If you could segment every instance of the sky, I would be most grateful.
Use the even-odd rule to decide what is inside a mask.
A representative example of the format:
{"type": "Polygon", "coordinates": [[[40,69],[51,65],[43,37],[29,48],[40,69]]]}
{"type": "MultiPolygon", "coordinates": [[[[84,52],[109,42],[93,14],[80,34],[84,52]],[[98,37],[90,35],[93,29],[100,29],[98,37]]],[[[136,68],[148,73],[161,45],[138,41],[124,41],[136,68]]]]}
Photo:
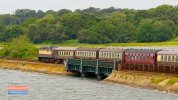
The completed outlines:
{"type": "Polygon", "coordinates": [[[68,9],[73,11],[76,9],[85,9],[89,7],[94,7],[103,9],[104,8],[114,7],[119,8],[139,9],[145,9],[154,8],[160,5],[165,4],[174,5],[174,6],[178,5],[178,0],[0,0],[0,14],[14,13],[16,9],[29,9],[46,11],[49,10],[53,10],[57,11],[61,9],[68,9]]]}

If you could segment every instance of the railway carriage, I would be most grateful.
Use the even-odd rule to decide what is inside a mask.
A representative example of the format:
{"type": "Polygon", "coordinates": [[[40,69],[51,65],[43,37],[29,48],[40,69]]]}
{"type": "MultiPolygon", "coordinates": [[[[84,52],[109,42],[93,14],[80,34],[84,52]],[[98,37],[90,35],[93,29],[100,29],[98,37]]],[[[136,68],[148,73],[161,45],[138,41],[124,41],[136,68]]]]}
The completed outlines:
{"type": "Polygon", "coordinates": [[[164,51],[159,51],[157,54],[157,64],[161,71],[164,72],[168,72],[173,73],[178,72],[178,50],[168,50],[164,51]]]}
{"type": "Polygon", "coordinates": [[[55,48],[54,51],[54,57],[55,61],[57,61],[59,63],[64,63],[64,60],[68,58],[74,58],[75,54],[75,50],[78,48],[74,47],[57,47],[59,48],[55,48]]]}
{"type": "Polygon", "coordinates": [[[131,49],[126,51],[125,52],[125,63],[128,67],[129,65],[129,69],[146,70],[155,70],[153,69],[156,65],[156,56],[157,58],[156,53],[160,50],[145,49],[131,49]]]}
{"type": "Polygon", "coordinates": [[[101,48],[77,48],[75,51],[75,58],[80,59],[90,59],[95,60],[99,58],[99,49],[101,48]]]}
{"type": "Polygon", "coordinates": [[[124,53],[125,50],[124,49],[114,48],[102,48],[104,49],[100,49],[99,52],[99,60],[104,61],[115,61],[116,62],[116,66],[115,70],[121,70],[122,68],[123,63],[124,53]]]}
{"type": "Polygon", "coordinates": [[[111,48],[102,48],[104,49],[100,49],[99,52],[99,60],[112,60],[121,61],[123,57],[123,54],[125,50],[124,49],[120,49],[116,48],[115,49],[113,48],[109,49],[111,48]]]}

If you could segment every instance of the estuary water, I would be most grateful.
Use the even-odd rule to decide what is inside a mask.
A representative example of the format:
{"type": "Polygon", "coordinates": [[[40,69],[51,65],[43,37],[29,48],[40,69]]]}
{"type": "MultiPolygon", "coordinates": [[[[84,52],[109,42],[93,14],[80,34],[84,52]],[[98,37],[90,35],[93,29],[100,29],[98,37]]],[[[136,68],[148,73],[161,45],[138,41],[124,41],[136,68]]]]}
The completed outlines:
{"type": "Polygon", "coordinates": [[[50,75],[35,73],[27,72],[23,72],[11,70],[0,69],[0,100],[178,100],[178,95],[171,93],[166,93],[154,90],[141,89],[130,87],[129,86],[110,83],[101,82],[94,79],[90,79],[77,77],[67,76],[54,75],[50,75]],[[28,87],[28,94],[26,95],[12,95],[8,94],[8,86],[24,86],[28,87]]]}

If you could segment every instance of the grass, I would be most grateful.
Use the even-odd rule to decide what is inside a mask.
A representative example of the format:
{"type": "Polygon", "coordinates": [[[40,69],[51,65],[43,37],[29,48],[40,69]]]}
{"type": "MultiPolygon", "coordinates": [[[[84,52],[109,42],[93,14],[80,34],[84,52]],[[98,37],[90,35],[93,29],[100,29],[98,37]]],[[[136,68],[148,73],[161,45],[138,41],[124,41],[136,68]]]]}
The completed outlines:
{"type": "Polygon", "coordinates": [[[177,82],[177,78],[173,77],[175,78],[171,78],[167,83],[167,85],[172,85],[177,82]]]}
{"type": "Polygon", "coordinates": [[[164,42],[158,42],[142,43],[116,43],[100,44],[95,44],[83,43],[79,43],[78,40],[67,40],[66,42],[58,44],[51,44],[45,43],[39,44],[35,44],[36,47],[47,46],[62,46],[77,47],[91,47],[95,48],[98,47],[96,48],[109,47],[115,47],[120,46],[124,47],[129,46],[178,46],[178,42],[176,40],[172,40],[164,42]]]}
{"type": "MultiPolygon", "coordinates": [[[[116,43],[100,44],[95,44],[83,43],[79,43],[79,41],[77,40],[68,40],[62,43],[56,44],[47,43],[35,44],[34,45],[39,48],[39,47],[44,46],[61,46],[66,47],[64,46],[69,47],[87,47],[96,48],[111,47],[115,47],[122,46],[120,47],[135,46],[178,46],[178,42],[177,41],[172,39],[172,40],[164,42],[158,42],[142,43],[116,43]]],[[[3,47],[3,43],[0,43],[0,49],[4,48],[3,47]]]]}
{"type": "Polygon", "coordinates": [[[159,77],[155,78],[155,77],[151,79],[151,82],[155,84],[159,84],[162,80],[163,82],[163,78],[159,77]]]}

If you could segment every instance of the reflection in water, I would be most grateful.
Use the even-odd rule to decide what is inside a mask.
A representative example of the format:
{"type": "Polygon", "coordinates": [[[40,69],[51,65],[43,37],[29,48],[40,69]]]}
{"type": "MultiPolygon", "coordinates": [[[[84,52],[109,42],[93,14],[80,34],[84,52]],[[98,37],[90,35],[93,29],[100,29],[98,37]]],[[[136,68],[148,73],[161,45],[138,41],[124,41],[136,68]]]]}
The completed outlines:
{"type": "Polygon", "coordinates": [[[169,93],[165,93],[153,90],[138,89],[122,85],[108,83],[98,82],[97,80],[81,78],[77,77],[71,77],[56,75],[48,75],[36,73],[21,72],[17,71],[7,70],[2,70],[1,68],[0,73],[0,100],[98,100],[149,100],[178,100],[178,95],[173,94],[169,93]],[[18,86],[21,85],[29,87],[28,91],[28,95],[8,95],[7,92],[7,87],[10,86],[18,86]]]}

